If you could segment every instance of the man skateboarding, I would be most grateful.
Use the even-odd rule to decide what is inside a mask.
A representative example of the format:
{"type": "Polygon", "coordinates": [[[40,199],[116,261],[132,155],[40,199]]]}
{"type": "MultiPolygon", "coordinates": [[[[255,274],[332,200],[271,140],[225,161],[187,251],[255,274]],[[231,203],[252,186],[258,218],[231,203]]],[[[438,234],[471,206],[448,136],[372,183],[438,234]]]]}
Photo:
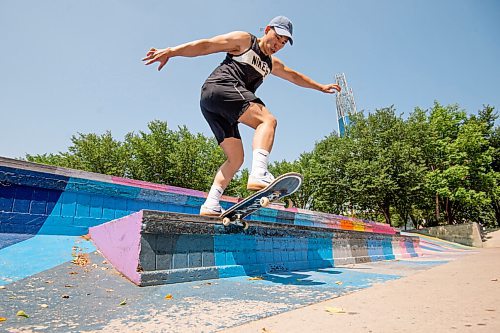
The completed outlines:
{"type": "Polygon", "coordinates": [[[193,57],[226,51],[226,57],[207,79],[202,87],[200,104],[202,113],[214,134],[227,159],[218,170],[206,200],[200,210],[200,215],[219,216],[223,211],[219,203],[221,197],[225,189],[243,163],[244,153],[238,124],[242,123],[256,130],[253,139],[253,158],[247,188],[251,190],[259,190],[270,184],[274,178],[267,169],[269,157],[273,145],[277,120],[255,94],[256,90],[267,75],[272,74],[300,86],[317,90],[326,93],[341,92],[338,84],[320,84],[305,75],[286,66],[283,62],[273,55],[283,48],[287,42],[293,45],[292,33],[293,29],[292,22],[284,16],[279,16],[272,19],[265,29],[263,36],[259,38],[247,32],[236,31],[206,39],[202,39],[163,49],[151,48],[143,60],[147,66],[159,61],[158,71],[162,69],[170,58],[178,56],[193,57]]]}

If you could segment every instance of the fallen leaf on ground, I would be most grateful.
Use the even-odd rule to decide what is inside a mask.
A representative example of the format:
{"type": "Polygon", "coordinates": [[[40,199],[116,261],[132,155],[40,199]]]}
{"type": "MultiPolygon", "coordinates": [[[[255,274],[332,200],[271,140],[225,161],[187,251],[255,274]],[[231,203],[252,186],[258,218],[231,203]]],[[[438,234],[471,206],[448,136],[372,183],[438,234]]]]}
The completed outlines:
{"type": "Polygon", "coordinates": [[[68,299],[71,297],[68,295],[62,295],[61,297],[64,299],[68,299]]]}
{"type": "Polygon", "coordinates": [[[41,304],[40,307],[43,308],[48,308],[48,305],[46,304],[41,304]]]}
{"type": "Polygon", "coordinates": [[[89,264],[89,255],[85,253],[80,253],[78,254],[77,254],[76,258],[72,260],[72,264],[73,263],[79,266],[85,266],[89,264]]]}
{"type": "Polygon", "coordinates": [[[263,280],[263,277],[259,276],[255,276],[257,277],[251,277],[247,279],[249,280],[263,280]]]}
{"type": "Polygon", "coordinates": [[[345,313],[345,312],[343,308],[335,307],[325,307],[325,311],[332,313],[339,313],[337,314],[345,313]]]}
{"type": "Polygon", "coordinates": [[[85,234],[87,235],[82,235],[81,238],[85,240],[89,241],[91,238],[90,234],[85,234]]]}
{"type": "Polygon", "coordinates": [[[8,318],[2,317],[0,317],[0,322],[6,321],[7,319],[8,318]]]}
{"type": "Polygon", "coordinates": [[[29,317],[23,310],[19,310],[16,315],[22,317],[29,318],[29,317]]]}
{"type": "Polygon", "coordinates": [[[6,287],[4,286],[0,286],[0,289],[6,289],[6,287]]]}
{"type": "Polygon", "coordinates": [[[173,295],[171,294],[167,294],[165,297],[165,299],[169,300],[172,299],[173,299],[173,295]]]}
{"type": "Polygon", "coordinates": [[[335,284],[340,285],[344,284],[343,283],[342,281],[336,281],[335,284]]]}
{"type": "Polygon", "coordinates": [[[122,301],[119,303],[119,306],[123,306],[127,304],[126,299],[122,301]]]}

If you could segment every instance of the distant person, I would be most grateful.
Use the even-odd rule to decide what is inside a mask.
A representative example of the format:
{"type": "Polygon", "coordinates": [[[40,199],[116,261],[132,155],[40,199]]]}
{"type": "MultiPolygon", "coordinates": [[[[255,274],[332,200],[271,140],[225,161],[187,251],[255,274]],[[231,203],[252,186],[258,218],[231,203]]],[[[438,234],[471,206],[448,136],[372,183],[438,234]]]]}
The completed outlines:
{"type": "Polygon", "coordinates": [[[292,22],[285,16],[277,16],[266,26],[263,37],[259,38],[247,32],[236,31],[206,39],[201,39],[173,47],[162,49],[151,48],[143,60],[147,66],[159,61],[158,71],[162,69],[170,58],[178,56],[193,57],[226,51],[226,57],[207,79],[202,87],[200,104],[202,113],[214,134],[227,159],[218,170],[205,203],[201,206],[200,215],[217,216],[223,212],[219,202],[224,191],[244,161],[244,151],[238,127],[240,122],[255,129],[253,140],[253,157],[251,170],[247,186],[248,190],[260,190],[272,182],[274,178],[268,170],[268,161],[273,145],[277,120],[266,107],[263,101],[254,94],[267,75],[272,74],[300,86],[318,90],[325,93],[341,92],[338,84],[320,84],[303,74],[288,67],[274,55],[288,43],[293,44],[292,34],[293,30],[292,22]]]}

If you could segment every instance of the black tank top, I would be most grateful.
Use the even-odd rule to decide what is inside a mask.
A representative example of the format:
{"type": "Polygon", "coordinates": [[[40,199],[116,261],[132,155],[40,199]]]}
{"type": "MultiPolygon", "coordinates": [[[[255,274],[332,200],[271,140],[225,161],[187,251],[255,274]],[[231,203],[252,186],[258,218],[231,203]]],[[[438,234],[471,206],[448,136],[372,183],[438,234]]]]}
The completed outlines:
{"type": "Polygon", "coordinates": [[[272,67],[272,58],[262,52],[258,44],[258,40],[254,35],[250,34],[251,38],[251,47],[246,51],[239,55],[232,55],[227,53],[224,60],[211,74],[206,81],[208,83],[228,83],[233,84],[237,82],[248,90],[254,93],[261,84],[266,76],[271,73],[272,67]]]}

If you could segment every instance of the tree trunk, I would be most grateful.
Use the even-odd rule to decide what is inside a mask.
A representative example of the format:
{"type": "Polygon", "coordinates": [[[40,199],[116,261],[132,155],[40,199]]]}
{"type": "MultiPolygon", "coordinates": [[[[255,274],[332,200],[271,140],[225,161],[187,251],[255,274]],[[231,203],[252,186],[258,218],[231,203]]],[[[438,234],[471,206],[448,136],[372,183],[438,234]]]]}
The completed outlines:
{"type": "Polygon", "coordinates": [[[492,202],[493,207],[495,212],[495,216],[496,222],[497,227],[500,227],[500,202],[497,201],[493,199],[492,202]]]}
{"type": "Polygon", "coordinates": [[[390,206],[385,204],[380,207],[385,219],[385,222],[390,225],[391,225],[390,208],[390,206]]]}
{"type": "Polygon", "coordinates": [[[414,216],[413,217],[411,213],[410,212],[409,217],[413,223],[416,230],[417,229],[418,231],[420,223],[419,222],[414,216]]]}
{"type": "Polygon", "coordinates": [[[451,204],[449,198],[446,198],[446,202],[445,200],[446,206],[446,216],[447,222],[449,225],[453,224],[453,217],[451,204]]]}
{"type": "Polygon", "coordinates": [[[436,203],[435,208],[435,217],[437,222],[438,222],[440,218],[439,203],[439,197],[437,193],[436,192],[435,203],[436,203]]]}

